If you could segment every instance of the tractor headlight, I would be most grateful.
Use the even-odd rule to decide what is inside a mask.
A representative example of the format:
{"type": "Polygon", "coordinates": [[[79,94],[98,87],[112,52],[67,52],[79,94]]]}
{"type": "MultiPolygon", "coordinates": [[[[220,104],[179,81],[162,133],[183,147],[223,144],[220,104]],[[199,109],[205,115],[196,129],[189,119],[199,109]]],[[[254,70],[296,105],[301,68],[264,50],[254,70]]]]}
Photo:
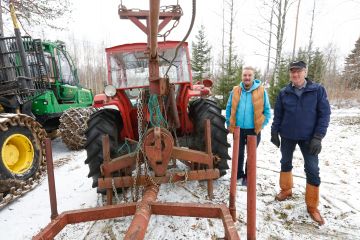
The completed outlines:
{"type": "Polygon", "coordinates": [[[116,88],[112,85],[108,85],[106,86],[105,87],[104,92],[106,96],[111,97],[115,96],[116,94],[116,88]]]}

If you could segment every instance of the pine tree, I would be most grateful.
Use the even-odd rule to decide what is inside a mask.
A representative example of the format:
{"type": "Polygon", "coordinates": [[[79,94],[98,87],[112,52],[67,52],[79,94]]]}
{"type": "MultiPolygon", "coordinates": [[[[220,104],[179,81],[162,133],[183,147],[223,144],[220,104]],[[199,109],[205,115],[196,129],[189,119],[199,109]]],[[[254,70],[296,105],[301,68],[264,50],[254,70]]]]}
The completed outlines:
{"type": "Polygon", "coordinates": [[[191,62],[192,66],[194,82],[198,81],[202,81],[203,74],[209,72],[210,70],[210,54],[211,48],[206,40],[205,31],[205,26],[201,25],[197,35],[196,36],[197,41],[196,43],[192,42],[192,58],[191,62]]]}
{"type": "Polygon", "coordinates": [[[256,69],[255,67],[254,75],[254,79],[258,79],[259,80],[263,79],[262,72],[261,74],[261,69],[256,69]]]}
{"type": "Polygon", "coordinates": [[[360,88],[360,36],[356,43],[355,42],[355,47],[348,56],[345,60],[345,65],[343,75],[343,79],[345,83],[346,81],[346,87],[353,90],[358,89],[360,88]]]}
{"type": "Polygon", "coordinates": [[[215,87],[215,90],[217,94],[222,96],[222,98],[220,102],[219,103],[221,108],[225,108],[231,91],[233,87],[240,84],[242,75],[242,69],[243,65],[242,61],[238,59],[237,55],[233,55],[233,57],[231,61],[227,58],[225,65],[227,66],[225,72],[223,76],[219,78],[218,83],[215,87]],[[231,65],[228,63],[231,62],[231,65]]]}
{"type": "Polygon", "coordinates": [[[319,51],[319,49],[315,50],[317,51],[311,53],[310,62],[308,68],[308,72],[307,76],[312,80],[317,82],[324,83],[324,79],[326,67],[326,64],[324,58],[323,53],[319,51]]]}
{"type": "Polygon", "coordinates": [[[312,80],[318,82],[323,83],[325,80],[326,63],[324,57],[323,53],[318,49],[314,51],[312,51],[304,50],[300,48],[298,51],[297,60],[301,60],[305,62],[307,62],[307,68],[308,70],[307,77],[312,80]]]}

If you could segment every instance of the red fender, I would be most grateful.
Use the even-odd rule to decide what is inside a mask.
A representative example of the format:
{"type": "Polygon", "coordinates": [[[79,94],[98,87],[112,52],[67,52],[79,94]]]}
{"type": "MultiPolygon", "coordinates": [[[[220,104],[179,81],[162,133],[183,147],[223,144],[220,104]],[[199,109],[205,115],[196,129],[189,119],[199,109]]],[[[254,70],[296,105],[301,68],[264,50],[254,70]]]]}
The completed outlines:
{"type": "Polygon", "coordinates": [[[211,85],[207,83],[209,87],[205,86],[201,84],[192,85],[190,84],[182,84],[177,97],[177,108],[178,106],[180,117],[179,115],[181,126],[181,133],[184,134],[188,134],[192,132],[193,132],[193,125],[188,115],[187,108],[191,97],[202,97],[209,96],[211,93],[211,88],[210,90],[211,85]]]}
{"type": "Polygon", "coordinates": [[[121,115],[123,122],[123,128],[120,134],[121,139],[127,138],[134,139],[135,139],[135,135],[133,129],[131,118],[131,114],[132,108],[130,100],[127,97],[124,91],[122,90],[116,92],[118,93],[113,97],[108,97],[104,94],[99,94],[94,97],[94,102],[93,106],[97,108],[108,108],[111,106],[113,106],[118,109],[121,115]]]}

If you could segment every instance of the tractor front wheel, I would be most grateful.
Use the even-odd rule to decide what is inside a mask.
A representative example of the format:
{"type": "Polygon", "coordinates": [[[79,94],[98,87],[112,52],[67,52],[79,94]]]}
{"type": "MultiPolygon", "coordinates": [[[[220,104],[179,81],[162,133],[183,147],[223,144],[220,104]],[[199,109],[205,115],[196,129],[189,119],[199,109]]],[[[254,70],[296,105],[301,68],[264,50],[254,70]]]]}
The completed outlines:
{"type": "MultiPolygon", "coordinates": [[[[85,162],[89,167],[89,172],[88,177],[92,177],[93,181],[92,187],[94,188],[98,186],[98,179],[101,175],[100,166],[103,162],[102,138],[106,133],[109,137],[110,143],[110,157],[113,158],[118,155],[117,150],[119,143],[119,134],[123,127],[122,119],[119,111],[111,109],[103,109],[98,111],[91,115],[88,121],[88,128],[85,132],[86,137],[86,141],[85,148],[87,152],[87,158],[85,162]]],[[[98,188],[98,192],[102,192],[104,191],[98,188]]]]}
{"type": "Polygon", "coordinates": [[[196,150],[203,151],[205,150],[205,141],[204,137],[205,129],[205,120],[209,119],[211,123],[211,140],[212,150],[213,154],[219,158],[219,161],[214,163],[215,168],[218,168],[220,172],[220,176],[226,175],[226,171],[229,167],[227,161],[230,157],[228,154],[228,149],[230,145],[227,141],[227,137],[228,131],[225,127],[225,118],[221,114],[221,110],[215,102],[209,99],[200,98],[189,103],[189,116],[193,124],[194,130],[191,136],[191,139],[189,147],[196,150]]]}

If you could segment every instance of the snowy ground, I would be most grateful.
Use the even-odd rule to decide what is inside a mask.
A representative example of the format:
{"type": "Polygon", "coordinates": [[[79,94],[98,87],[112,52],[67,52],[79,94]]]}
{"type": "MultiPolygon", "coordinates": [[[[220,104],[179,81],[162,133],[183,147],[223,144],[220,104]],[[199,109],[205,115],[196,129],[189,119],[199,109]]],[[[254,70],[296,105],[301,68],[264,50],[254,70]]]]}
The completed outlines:
{"type": "MultiPolygon", "coordinates": [[[[268,126],[262,131],[262,140],[258,148],[257,173],[257,239],[360,239],[360,181],[358,175],[360,168],[360,108],[351,108],[349,109],[333,109],[330,126],[326,137],[323,141],[323,150],[320,155],[320,164],[322,184],[321,189],[320,209],[326,222],[325,226],[319,227],[313,223],[307,214],[304,199],[305,177],[303,169],[303,161],[298,148],[294,156],[294,196],[289,200],[281,203],[274,201],[275,194],[278,190],[278,181],[280,165],[280,151],[270,143],[270,127],[268,126]]],[[[84,162],[86,155],[86,151],[68,151],[59,140],[53,140],[53,154],[56,166],[55,173],[59,212],[75,209],[97,206],[102,204],[101,199],[91,187],[91,180],[86,177],[88,169],[84,162]]],[[[0,211],[0,225],[1,239],[29,239],[50,221],[50,212],[47,181],[45,178],[39,186],[0,211]]],[[[216,239],[224,236],[221,220],[156,216],[152,216],[145,239],[216,239]]],[[[107,221],[89,222],[66,227],[55,239],[122,239],[131,221],[131,216],[107,221]]],[[[208,202],[207,197],[206,183],[189,182],[163,185],[157,198],[162,201],[197,202],[208,202]]],[[[237,196],[237,207],[238,221],[236,225],[242,239],[246,239],[246,188],[238,185],[237,196]]],[[[215,198],[212,202],[221,203],[228,203],[228,198],[230,170],[227,175],[215,182],[214,187],[215,198]]],[[[228,140],[232,143],[232,136],[228,135],[228,140]]]]}

